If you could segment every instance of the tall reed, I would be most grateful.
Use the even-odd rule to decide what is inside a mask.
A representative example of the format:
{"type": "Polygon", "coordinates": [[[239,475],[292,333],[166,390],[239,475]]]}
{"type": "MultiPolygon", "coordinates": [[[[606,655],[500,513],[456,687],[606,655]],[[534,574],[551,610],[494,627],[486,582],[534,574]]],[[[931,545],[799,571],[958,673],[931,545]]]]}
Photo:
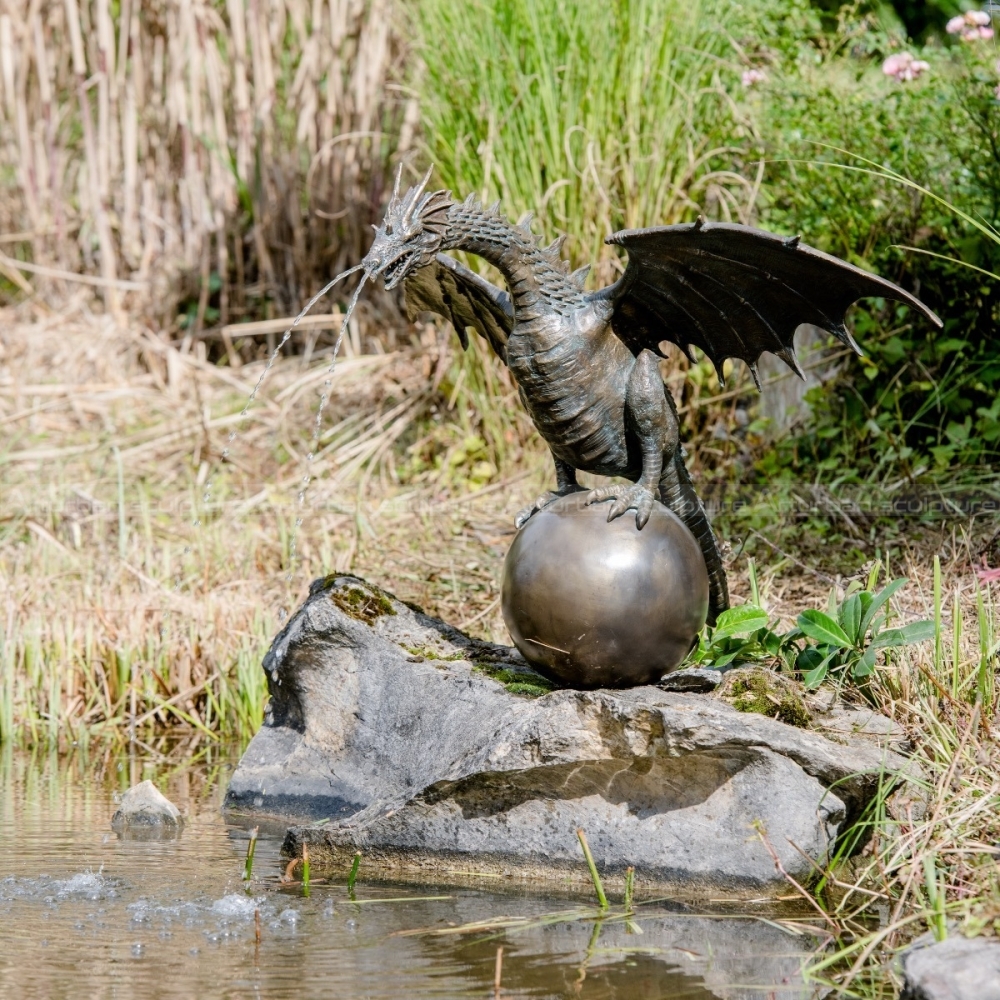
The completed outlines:
{"type": "MultiPolygon", "coordinates": [[[[444,183],[461,192],[476,191],[486,203],[498,197],[510,213],[537,212],[541,228],[550,235],[568,234],[567,251],[578,265],[602,259],[602,240],[615,229],[677,222],[700,213],[747,222],[752,214],[756,186],[738,171],[746,131],[729,90],[736,79],[736,51],[704,5],[658,0],[632,0],[611,4],[595,0],[484,0],[480,3],[418,0],[410,8],[421,43],[420,89],[426,147],[444,183]]],[[[609,279],[615,269],[605,264],[598,278],[609,279]]]]}
{"type": "Polygon", "coordinates": [[[388,86],[401,50],[390,0],[147,0],[74,0],[38,2],[11,0],[0,12],[0,288],[78,279],[99,287],[110,311],[132,302],[160,322],[175,320],[178,305],[188,302],[187,330],[252,314],[292,313],[321,280],[363,253],[368,225],[380,214],[389,155],[404,155],[414,140],[415,102],[388,86]]]}

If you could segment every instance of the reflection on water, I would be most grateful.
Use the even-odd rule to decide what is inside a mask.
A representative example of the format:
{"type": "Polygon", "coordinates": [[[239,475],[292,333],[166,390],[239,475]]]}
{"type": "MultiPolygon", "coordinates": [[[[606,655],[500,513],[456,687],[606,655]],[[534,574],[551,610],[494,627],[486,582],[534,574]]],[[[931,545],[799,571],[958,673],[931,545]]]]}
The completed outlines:
{"type": "Polygon", "coordinates": [[[310,897],[280,884],[279,840],[262,836],[256,849],[255,882],[247,891],[241,881],[246,834],[225,824],[220,809],[235,754],[205,751],[195,763],[172,764],[168,758],[132,758],[111,750],[62,757],[0,751],[0,997],[102,997],[393,998],[493,998],[497,947],[504,946],[500,996],[506,999],[562,997],[590,1000],[807,1000],[820,995],[802,984],[799,969],[816,942],[760,919],[697,916],[662,904],[640,908],[635,930],[619,920],[542,922],[505,934],[394,935],[413,928],[441,929],[503,915],[534,916],[568,908],[567,900],[466,889],[386,885],[359,880],[354,903],[342,882],[312,886],[310,897]],[[163,842],[122,841],[109,829],[115,794],[141,778],[152,778],[188,818],[180,838],[163,842]],[[258,946],[254,924],[258,912],[261,932],[258,946]]]}

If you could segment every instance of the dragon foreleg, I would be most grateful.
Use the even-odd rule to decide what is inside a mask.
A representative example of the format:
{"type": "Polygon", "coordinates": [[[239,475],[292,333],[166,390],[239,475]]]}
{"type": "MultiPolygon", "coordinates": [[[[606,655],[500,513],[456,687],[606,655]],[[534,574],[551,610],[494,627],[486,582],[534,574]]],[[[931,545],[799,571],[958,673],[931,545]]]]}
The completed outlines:
{"type": "Polygon", "coordinates": [[[584,490],[576,481],[576,470],[569,464],[553,456],[556,471],[557,485],[556,489],[542,494],[529,505],[519,511],[515,518],[515,527],[520,529],[531,516],[558,498],[584,490]]]}
{"type": "Polygon", "coordinates": [[[609,522],[632,508],[636,511],[636,525],[641,531],[650,516],[664,463],[669,461],[679,442],[678,424],[672,406],[668,403],[656,356],[645,349],[637,358],[630,374],[626,392],[625,407],[626,434],[639,442],[641,453],[641,473],[637,481],[631,484],[614,484],[592,490],[587,503],[593,503],[614,500],[607,517],[609,522]]]}

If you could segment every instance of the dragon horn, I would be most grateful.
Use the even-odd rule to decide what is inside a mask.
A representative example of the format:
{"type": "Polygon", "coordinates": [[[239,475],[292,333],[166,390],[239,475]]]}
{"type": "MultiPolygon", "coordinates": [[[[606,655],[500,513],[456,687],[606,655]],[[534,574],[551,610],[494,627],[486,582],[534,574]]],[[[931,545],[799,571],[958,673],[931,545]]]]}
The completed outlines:
{"type": "Polygon", "coordinates": [[[411,215],[419,200],[430,178],[433,167],[430,167],[419,184],[408,192],[404,207],[403,214],[407,216],[411,215]]]}
{"type": "Polygon", "coordinates": [[[417,188],[414,198],[415,201],[421,195],[432,175],[433,166],[430,166],[424,176],[417,188]]]}
{"type": "Polygon", "coordinates": [[[401,181],[402,163],[398,165],[392,196],[389,204],[396,204],[398,201],[399,190],[401,181]]]}

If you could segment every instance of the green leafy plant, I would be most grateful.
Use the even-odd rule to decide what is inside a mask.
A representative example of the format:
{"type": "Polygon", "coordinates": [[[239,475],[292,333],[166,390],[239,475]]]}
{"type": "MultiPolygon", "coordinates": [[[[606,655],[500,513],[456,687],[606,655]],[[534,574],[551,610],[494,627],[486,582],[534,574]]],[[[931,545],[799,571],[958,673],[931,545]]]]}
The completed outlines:
{"type": "Polygon", "coordinates": [[[877,561],[870,571],[865,585],[853,580],[841,602],[833,592],[826,612],[810,608],[798,614],[796,627],[782,633],[773,627],[767,612],[761,607],[755,569],[751,560],[750,573],[752,601],[721,613],[714,628],[705,628],[689,658],[691,665],[720,669],[736,665],[768,663],[779,668],[800,673],[807,689],[816,689],[826,680],[861,683],[874,671],[878,652],[890,650],[935,638],[934,621],[921,620],[899,627],[889,627],[891,612],[888,601],[908,582],[905,577],[892,580],[879,590],[874,590],[883,566],[877,561]]]}
{"type": "Polygon", "coordinates": [[[803,637],[808,640],[796,658],[795,665],[808,689],[815,689],[828,678],[846,681],[862,682],[874,671],[878,652],[897,648],[935,638],[935,625],[933,621],[920,620],[895,629],[887,627],[890,617],[889,599],[908,581],[904,578],[893,580],[876,593],[873,589],[880,568],[877,564],[872,571],[865,589],[856,581],[849,586],[844,600],[836,605],[833,599],[828,613],[813,609],[804,611],[798,616],[796,628],[786,635],[786,640],[803,637]]]}
{"type": "Polygon", "coordinates": [[[905,309],[874,300],[856,306],[852,323],[865,358],[841,357],[839,376],[810,391],[811,418],[798,434],[782,437],[757,467],[769,483],[782,476],[792,480],[807,472],[821,480],[880,485],[889,477],[971,479],[988,471],[1000,450],[1000,361],[995,334],[1000,305],[1000,147],[996,140],[1000,123],[996,55],[991,44],[975,42],[916,49],[898,34],[898,27],[864,7],[844,7],[835,32],[813,34],[802,12],[793,24],[796,44],[780,46],[751,115],[769,163],[762,187],[761,224],[780,232],[801,232],[808,242],[911,287],[943,318],[943,332],[915,320],[905,309]],[[883,72],[883,60],[906,47],[930,64],[918,80],[899,81],[883,72]]]}
{"type": "MultiPolygon", "coordinates": [[[[790,647],[785,635],[772,630],[768,613],[757,605],[750,603],[731,608],[721,614],[714,628],[706,628],[699,638],[698,645],[690,654],[689,661],[692,665],[719,669],[732,665],[769,662],[788,654],[790,647]]],[[[799,651],[794,647],[793,654],[799,651]]]]}
{"type": "Polygon", "coordinates": [[[726,610],[719,616],[715,626],[703,630],[696,646],[689,656],[691,665],[719,669],[733,665],[771,662],[777,659],[787,666],[793,661],[798,649],[785,635],[772,630],[769,613],[762,608],[754,559],[749,559],[750,602],[726,610]]]}

